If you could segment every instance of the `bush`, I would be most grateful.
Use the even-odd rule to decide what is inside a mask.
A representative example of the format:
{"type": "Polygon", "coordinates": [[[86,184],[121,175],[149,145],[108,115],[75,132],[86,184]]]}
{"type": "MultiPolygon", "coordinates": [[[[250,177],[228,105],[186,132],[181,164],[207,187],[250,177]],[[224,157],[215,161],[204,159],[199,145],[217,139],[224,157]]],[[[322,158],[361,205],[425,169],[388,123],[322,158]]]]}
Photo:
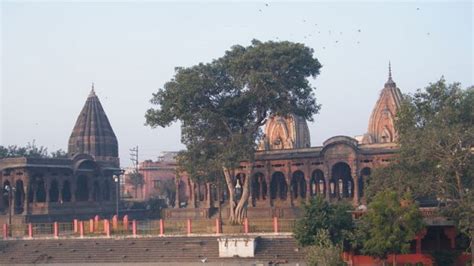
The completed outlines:
{"type": "Polygon", "coordinates": [[[334,245],[331,240],[329,234],[327,230],[320,229],[314,238],[315,244],[306,248],[306,254],[305,258],[308,265],[311,266],[342,266],[347,264],[342,260],[341,254],[343,249],[338,245],[334,245]]]}

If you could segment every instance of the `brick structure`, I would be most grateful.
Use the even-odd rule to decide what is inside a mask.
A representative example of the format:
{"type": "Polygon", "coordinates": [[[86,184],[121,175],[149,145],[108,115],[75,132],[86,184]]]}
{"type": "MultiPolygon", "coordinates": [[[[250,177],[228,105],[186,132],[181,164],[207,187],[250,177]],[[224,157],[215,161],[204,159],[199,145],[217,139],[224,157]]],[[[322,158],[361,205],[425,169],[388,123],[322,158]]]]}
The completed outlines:
{"type": "Polygon", "coordinates": [[[0,201],[0,219],[4,220],[11,214],[14,221],[57,221],[64,220],[71,221],[73,217],[90,217],[97,214],[109,214],[114,212],[116,189],[112,176],[120,172],[117,140],[93,87],[72,131],[69,141],[68,152],[68,158],[62,159],[27,158],[23,157],[0,159],[0,184],[2,184],[3,197],[0,201]],[[9,192],[4,189],[7,187],[11,188],[9,192]]]}

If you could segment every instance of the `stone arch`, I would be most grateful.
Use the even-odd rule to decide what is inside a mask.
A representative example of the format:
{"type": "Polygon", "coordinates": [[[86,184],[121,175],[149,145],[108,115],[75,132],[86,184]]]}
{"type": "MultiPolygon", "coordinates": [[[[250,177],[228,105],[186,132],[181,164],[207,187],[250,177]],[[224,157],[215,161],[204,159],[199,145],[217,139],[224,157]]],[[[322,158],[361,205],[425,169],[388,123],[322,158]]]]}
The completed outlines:
{"type": "Polygon", "coordinates": [[[76,201],[87,201],[89,196],[88,179],[88,177],[84,175],[80,175],[77,177],[76,184],[76,188],[75,195],[76,201]]]}
{"type": "Polygon", "coordinates": [[[71,187],[70,182],[69,180],[65,180],[63,183],[62,194],[62,201],[65,202],[70,202],[71,200],[72,195],[71,192],[71,187]]]}
{"type": "Polygon", "coordinates": [[[359,176],[358,184],[359,198],[365,197],[364,196],[365,182],[367,182],[367,181],[370,176],[372,171],[371,168],[367,167],[366,167],[361,170],[360,178],[359,176]]]}
{"type": "Polygon", "coordinates": [[[15,213],[22,213],[25,206],[23,206],[24,204],[25,195],[24,186],[23,180],[20,179],[15,182],[14,200],[15,202],[14,207],[15,205],[15,213]]]}
{"type": "Polygon", "coordinates": [[[330,184],[331,188],[331,196],[336,197],[344,198],[348,198],[353,196],[354,187],[354,183],[353,179],[351,175],[351,168],[347,163],[343,162],[338,162],[332,166],[332,176],[330,184]]]}
{"type": "Polygon", "coordinates": [[[49,201],[52,202],[58,202],[59,200],[59,188],[58,181],[55,179],[54,178],[51,182],[49,190],[49,201]]]}
{"type": "Polygon", "coordinates": [[[46,202],[46,192],[45,183],[43,177],[38,177],[36,180],[36,192],[35,190],[36,198],[36,202],[46,202]]]}
{"type": "Polygon", "coordinates": [[[93,184],[93,200],[96,201],[96,202],[101,200],[101,191],[100,187],[99,182],[98,180],[95,180],[93,184]]]}
{"type": "Polygon", "coordinates": [[[312,196],[316,195],[317,194],[321,195],[325,195],[326,191],[326,184],[323,171],[319,169],[317,169],[313,171],[312,176],[310,182],[310,192],[312,196]]]}
{"type": "Polygon", "coordinates": [[[297,197],[305,198],[306,196],[306,182],[305,177],[303,172],[299,170],[297,170],[292,174],[291,185],[291,189],[294,200],[295,199],[299,198],[297,197]]]}
{"type": "Polygon", "coordinates": [[[278,199],[286,200],[287,195],[288,187],[285,177],[285,175],[281,172],[277,171],[272,174],[272,176],[270,184],[270,193],[271,199],[275,199],[280,198],[278,199]]]}

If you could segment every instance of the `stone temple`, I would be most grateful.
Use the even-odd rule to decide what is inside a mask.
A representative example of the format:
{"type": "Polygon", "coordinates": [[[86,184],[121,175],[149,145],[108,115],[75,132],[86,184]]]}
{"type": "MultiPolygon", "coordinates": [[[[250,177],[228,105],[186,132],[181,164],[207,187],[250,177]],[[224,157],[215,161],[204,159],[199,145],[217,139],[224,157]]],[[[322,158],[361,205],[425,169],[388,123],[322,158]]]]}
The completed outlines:
{"type": "Polygon", "coordinates": [[[0,201],[1,219],[8,219],[10,215],[14,222],[70,221],[74,218],[81,218],[88,219],[96,214],[109,215],[115,212],[116,191],[117,187],[112,176],[120,173],[120,168],[118,154],[118,141],[102,106],[92,86],[91,91],[72,131],[69,141],[67,159],[35,158],[28,158],[24,157],[0,159],[0,181],[4,188],[11,187],[10,193],[4,192],[0,201]]]}

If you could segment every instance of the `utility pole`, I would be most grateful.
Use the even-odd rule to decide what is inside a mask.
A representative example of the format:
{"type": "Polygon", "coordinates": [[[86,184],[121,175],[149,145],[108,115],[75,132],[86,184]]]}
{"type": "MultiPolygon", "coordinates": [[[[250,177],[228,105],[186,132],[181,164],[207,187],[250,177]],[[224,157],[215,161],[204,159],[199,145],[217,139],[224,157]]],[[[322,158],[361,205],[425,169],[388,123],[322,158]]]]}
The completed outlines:
{"type": "Polygon", "coordinates": [[[136,172],[138,172],[138,165],[139,163],[138,158],[138,154],[139,150],[138,145],[135,147],[130,149],[130,158],[132,162],[134,167],[135,167],[136,172]]]}

